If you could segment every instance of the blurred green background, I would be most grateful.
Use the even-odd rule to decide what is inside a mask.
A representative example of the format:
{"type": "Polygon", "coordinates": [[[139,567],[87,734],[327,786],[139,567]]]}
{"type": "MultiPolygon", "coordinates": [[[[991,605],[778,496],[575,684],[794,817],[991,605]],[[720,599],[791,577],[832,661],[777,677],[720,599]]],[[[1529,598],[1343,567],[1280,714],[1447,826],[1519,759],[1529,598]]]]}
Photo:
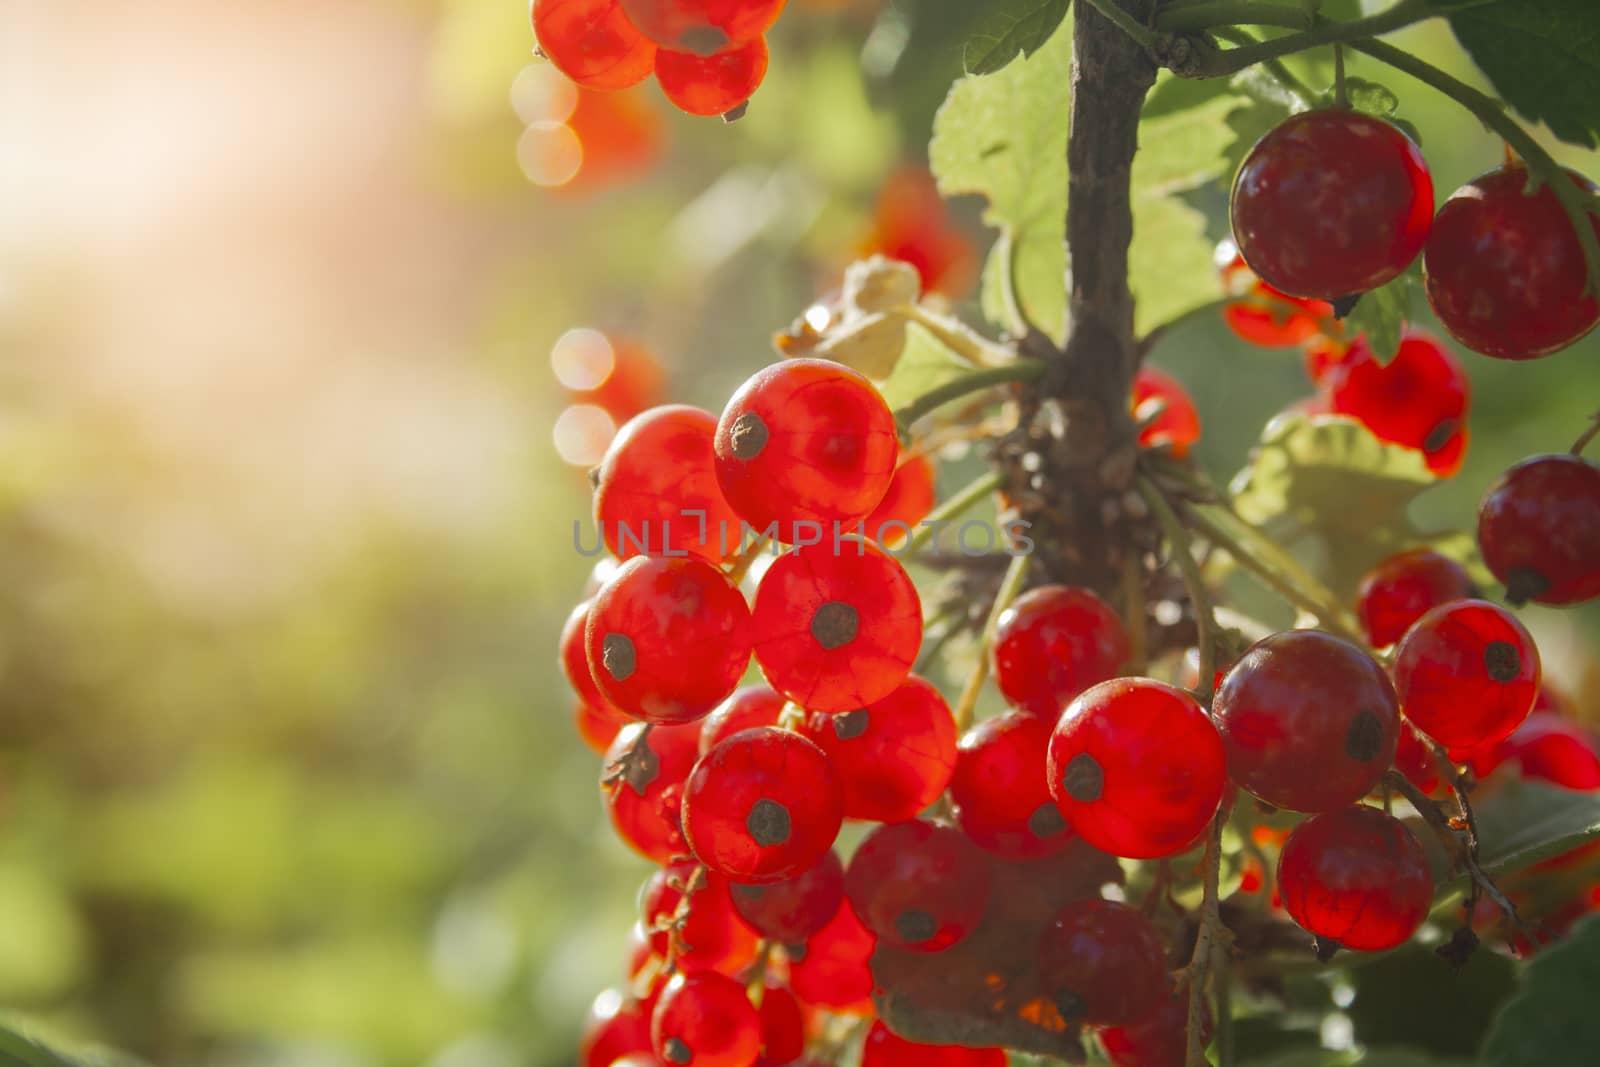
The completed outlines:
{"type": "MultiPolygon", "coordinates": [[[[769,337],[830,286],[870,228],[876,189],[890,171],[922,155],[932,114],[957,71],[968,0],[793,2],[775,34],[772,70],[745,120],[731,126],[672,114],[651,86],[635,93],[661,145],[653,159],[597,187],[539,188],[528,132],[548,92],[521,2],[474,0],[282,0],[274,4],[20,0],[0,9],[0,1011],[41,1033],[113,1045],[171,1067],[506,1067],[570,1063],[576,1029],[593,992],[616,981],[643,864],[612,838],[596,796],[597,758],[577,739],[553,648],[590,567],[572,552],[571,522],[587,513],[585,480],[553,450],[551,425],[568,400],[551,373],[550,348],[572,326],[591,326],[644,341],[666,365],[674,398],[718,409],[741,378],[772,357],[769,337]]],[[[1493,473],[1526,454],[1565,447],[1600,402],[1600,339],[1525,366],[1466,356],[1476,387],[1467,469],[1424,502],[1430,521],[1461,525],[1493,473]]],[[[1308,389],[1295,354],[1248,349],[1204,321],[1165,340],[1155,358],[1187,381],[1210,427],[1197,455],[1219,478],[1236,470],[1266,417],[1308,389]]],[[[1401,94],[1401,114],[1422,129],[1439,196],[1499,160],[1498,143],[1446,101],[1357,61],[1401,94]]],[[[1529,613],[1555,678],[1595,716],[1597,611],[1529,613]]],[[[1472,71],[1441,25],[1396,38],[1457,73],[1472,71]]],[[[1563,150],[1562,159],[1600,178],[1596,155],[1563,150]]],[[[981,247],[973,203],[956,209],[981,247]]],[[[1206,197],[1220,238],[1225,197],[1206,197]]]]}

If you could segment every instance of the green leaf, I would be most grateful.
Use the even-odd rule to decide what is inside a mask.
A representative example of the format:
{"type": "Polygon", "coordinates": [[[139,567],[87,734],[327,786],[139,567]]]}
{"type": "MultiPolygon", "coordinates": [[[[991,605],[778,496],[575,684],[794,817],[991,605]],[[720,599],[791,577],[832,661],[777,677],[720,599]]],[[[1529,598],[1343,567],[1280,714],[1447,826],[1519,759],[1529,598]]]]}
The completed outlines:
{"type": "Polygon", "coordinates": [[[1439,1057],[1408,1049],[1379,1049],[1368,1049],[1359,1056],[1319,1049],[1305,1049],[1288,1052],[1266,1059],[1249,1060],[1242,1067],[1473,1067],[1470,1061],[1457,1058],[1439,1057]]]}
{"type": "Polygon", "coordinates": [[[1226,153],[1221,177],[1225,185],[1230,186],[1249,152],[1259,140],[1293,113],[1288,101],[1251,94],[1247,103],[1229,113],[1226,122],[1233,139],[1226,153]]]}
{"type": "Polygon", "coordinates": [[[1343,320],[1349,336],[1365,333],[1374,355],[1380,364],[1387,365],[1397,353],[1402,337],[1402,332],[1410,313],[1412,282],[1409,274],[1403,274],[1389,283],[1362,295],[1349,315],[1343,320]]]}
{"type": "Polygon", "coordinates": [[[1527,968],[1520,991],[1506,1005],[1494,1022],[1480,1056],[1483,1067],[1542,1067],[1600,1063],[1600,1012],[1595,1011],[1595,991],[1600,988],[1600,917],[1591,916],[1576,925],[1564,940],[1541,951],[1527,968]]]}
{"type": "Polygon", "coordinates": [[[988,74],[1002,69],[1019,55],[1031,56],[1050,38],[1068,11],[1070,0],[991,0],[984,6],[983,17],[965,46],[963,56],[966,73],[977,75],[988,74]]]}
{"type": "MultiPolygon", "coordinates": [[[[1450,12],[1449,21],[1458,40],[1490,80],[1499,95],[1526,118],[1544,122],[1561,140],[1588,148],[1600,147],[1600,23],[1593,0],[1503,0],[1450,12]]],[[[1460,0],[1434,0],[1440,7],[1454,7],[1460,0]]]]}
{"type": "Polygon", "coordinates": [[[1470,1057],[1479,1048],[1493,1013],[1516,989],[1516,967],[1506,956],[1486,950],[1475,952],[1461,969],[1452,969],[1429,948],[1414,943],[1351,968],[1347,976],[1355,987],[1355,999],[1345,1010],[1355,1024],[1355,1033],[1363,1044],[1385,1047],[1404,1047],[1470,1057]]]}
{"type": "Polygon", "coordinates": [[[141,1067],[136,1061],[122,1054],[99,1049],[77,1050],[70,1054],[46,1045],[13,1029],[0,1026],[0,1063],[10,1067],[141,1067]]]}
{"type": "Polygon", "coordinates": [[[904,347],[892,373],[879,386],[879,391],[892,411],[898,409],[934,388],[971,371],[971,365],[962,361],[925,328],[915,323],[909,323],[905,328],[904,347]]]}
{"type": "MultiPolygon", "coordinates": [[[[1490,876],[1498,877],[1516,872],[1600,838],[1600,795],[1569,790],[1540,782],[1512,779],[1496,788],[1474,794],[1473,803],[1480,844],[1479,864],[1490,876]]],[[[1450,862],[1433,835],[1415,817],[1410,821],[1432,864],[1440,897],[1465,886],[1465,876],[1450,871],[1450,862]]]]}

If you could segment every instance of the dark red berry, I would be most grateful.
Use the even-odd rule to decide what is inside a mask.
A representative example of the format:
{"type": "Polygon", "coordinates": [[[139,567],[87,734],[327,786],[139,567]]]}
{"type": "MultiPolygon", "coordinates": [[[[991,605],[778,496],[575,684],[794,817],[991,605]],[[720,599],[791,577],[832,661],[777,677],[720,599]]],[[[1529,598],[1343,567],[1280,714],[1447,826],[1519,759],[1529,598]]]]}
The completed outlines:
{"type": "Polygon", "coordinates": [[[884,497],[864,522],[865,535],[876,541],[894,546],[911,533],[931,512],[935,501],[935,473],[933,465],[927,457],[919,453],[903,460],[897,467],[884,497]]]}
{"type": "Polygon", "coordinates": [[[718,569],[696,558],[636,557],[624,564],[594,598],[584,638],[592,675],[603,695],[621,710],[656,724],[680,724],[700,719],[733,691],[749,662],[752,632],[750,613],[743,596],[718,569]]]}
{"type": "Polygon", "coordinates": [[[1120,619],[1106,603],[1090,590],[1049,584],[1022,594],[999,618],[993,645],[994,678],[1002,693],[1019,708],[1054,722],[1066,705],[1088,687],[1117,675],[1130,656],[1127,637],[1120,619]]]}
{"type": "Polygon", "coordinates": [[[1270,805],[1295,811],[1325,811],[1351,804],[1371,791],[1393,760],[1398,739],[1399,711],[1394,687],[1382,669],[1362,650],[1339,638],[1315,630],[1290,630],[1269,636],[1253,645],[1226,675],[1213,701],[1213,717],[1224,744],[1231,781],[1270,805]]]}
{"type": "Polygon", "coordinates": [[[751,1004],[742,983],[714,971],[699,971],[675,976],[663,990],[652,1019],[652,1042],[655,1055],[672,1067],[751,1067],[761,1051],[761,1027],[758,1012],[751,1004]]]}
{"type": "Polygon", "coordinates": [[[1329,413],[1348,416],[1361,422],[1380,440],[1421,451],[1431,473],[1443,478],[1458,472],[1466,450],[1470,383],[1458,358],[1431,335],[1419,330],[1406,329],[1396,357],[1386,365],[1379,365],[1364,335],[1357,338],[1322,383],[1328,391],[1329,413]]]}
{"type": "Polygon", "coordinates": [[[1452,750],[1471,750],[1506,738],[1528,716],[1538,692],[1541,666],[1537,649],[1526,629],[1507,611],[1484,600],[1460,600],[1431,609],[1408,630],[1395,652],[1394,679],[1404,716],[1421,731],[1452,750]]]}
{"type": "Polygon", "coordinates": [[[1314,110],[1291,116],[1257,142],[1243,163],[1232,188],[1231,213],[1233,236],[1245,261],[1266,283],[1295,296],[1334,300],[1375,289],[1396,277],[1419,255],[1434,215],[1430,173],[1416,145],[1396,127],[1366,114],[1345,110],[1314,110]]]}
{"type": "Polygon", "coordinates": [[[790,963],[790,988],[804,1003],[846,1014],[871,1014],[874,980],[870,967],[870,960],[876,948],[876,938],[860,921],[850,906],[839,907],[827,924],[802,945],[789,945],[786,949],[790,963]]]}
{"type": "Polygon", "coordinates": [[[621,729],[606,754],[601,777],[602,796],[619,837],[642,855],[663,864],[689,853],[679,821],[684,783],[698,756],[698,727],[694,725],[649,727],[635,722],[621,729]]]}
{"type": "Polygon", "coordinates": [[[786,359],[759,371],[734,394],[721,416],[715,444],[718,477],[727,500],[746,521],[761,530],[776,522],[776,540],[788,543],[810,540],[832,541],[834,522],[849,526],[868,516],[882,500],[893,477],[900,447],[892,413],[871,383],[852,370],[828,360],[786,359]]]}
{"type": "Polygon", "coordinates": [[[728,114],[746,103],[760,85],[767,71],[769,54],[764,37],[711,55],[703,56],[688,52],[658,50],[655,57],[655,72],[657,80],[668,99],[681,110],[689,114],[708,117],[728,114]]]}
{"type": "MultiPolygon", "coordinates": [[[[1523,166],[1513,166],[1486,173],[1456,191],[1438,211],[1424,252],[1424,281],[1428,300],[1442,324],[1457,340],[1476,351],[1499,359],[1526,360],[1544,356],[1569,346],[1590,331],[1600,319],[1600,304],[1587,289],[1587,267],[1573,226],[1551,188],[1545,186],[1532,196],[1525,195],[1530,175],[1523,166]]],[[[1592,183],[1568,170],[1564,178],[1586,192],[1594,192],[1592,183]]],[[[1600,237],[1600,217],[1591,216],[1590,223],[1600,237]]]]}
{"type": "Polygon", "coordinates": [[[607,989],[596,996],[580,1036],[578,1052],[578,1067],[611,1067],[614,1061],[634,1053],[647,1053],[651,1050],[650,1019],[640,1011],[640,1005],[620,989],[607,989]]]}
{"type": "Polygon", "coordinates": [[[947,788],[956,762],[956,730],[951,711],[937,688],[913,674],[892,694],[867,706],[833,714],[813,712],[800,730],[826,753],[840,777],[844,794],[845,817],[880,822],[897,822],[913,818],[935,801],[947,788]]]}
{"type": "Polygon", "coordinates": [[[972,1048],[961,1046],[933,1046],[910,1041],[893,1033],[881,1020],[876,1020],[868,1031],[862,1050],[860,1067],[1007,1067],[1007,1054],[1001,1048],[972,1048]]]}
{"type": "MultiPolygon", "coordinates": [[[[1188,986],[1170,989],[1154,1013],[1141,1022],[1126,1026],[1110,1027],[1100,1030],[1097,1037],[1112,1067],[1185,1067],[1187,1050],[1187,1022],[1189,999],[1188,986]]],[[[1211,1014],[1207,1005],[1203,1010],[1200,1044],[1204,1046],[1210,1042],[1212,1027],[1211,1014]]]]}
{"type": "Polygon", "coordinates": [[[1165,447],[1177,459],[1187,455],[1189,448],[1201,437],[1201,425],[1198,412],[1191,397],[1180,381],[1166,372],[1149,364],[1143,364],[1138,371],[1133,384],[1132,409],[1134,420],[1141,425],[1138,436],[1139,446],[1147,448],[1165,447]]]}
{"type": "Polygon", "coordinates": [[[1565,788],[1587,792],[1600,790],[1600,738],[1582,725],[1550,712],[1535,712],[1484,759],[1474,761],[1474,771],[1482,778],[1502,764],[1515,763],[1522,778],[1547,781],[1565,788]]]}
{"type": "Polygon", "coordinates": [[[832,845],[842,822],[842,795],[839,780],[825,753],[800,735],[770,726],[736,733],[711,749],[695,766],[684,788],[683,828],[694,854],[711,869],[741,884],[767,884],[795,876],[815,864],[832,845]]]}
{"type": "Polygon", "coordinates": [[[1132,907],[1106,900],[1085,900],[1067,904],[1045,930],[1039,944],[1040,982],[1065,1021],[1096,1025],[1126,1025],[1141,1022],[1158,1010],[1170,986],[1162,943],[1152,923],[1132,907]]]}
{"type": "Polygon", "coordinates": [[[1486,565],[1506,587],[1508,600],[1517,605],[1529,599],[1552,606],[1574,604],[1600,597],[1600,467],[1570,453],[1532,457],[1510,468],[1490,486],[1479,508],[1477,537],[1486,565]]]}
{"type": "Polygon", "coordinates": [[[835,851],[825,851],[817,862],[793,877],[763,885],[733,885],[732,892],[733,907],[743,919],[763,936],[785,945],[801,944],[823,929],[835,916],[844,898],[844,867],[835,851]]]}
{"type": "Polygon", "coordinates": [[[876,545],[853,537],[795,548],[774,561],[763,576],[756,593],[753,620],[756,659],[770,684],[809,711],[844,712],[868,706],[891,695],[906,679],[922,642],[921,604],[914,583],[899,562],[876,545]]]}
{"type": "Polygon", "coordinates": [[[656,871],[646,884],[641,900],[641,914],[649,932],[651,950],[659,957],[670,960],[680,970],[714,969],[732,975],[755,959],[756,934],[736,913],[727,880],[712,872],[702,871],[698,862],[681,861],[656,871]],[[691,887],[686,907],[683,903],[686,889],[691,887]]]}
{"type": "Polygon", "coordinates": [[[760,683],[739,688],[701,722],[700,749],[702,756],[722,740],[736,733],[757,727],[776,726],[787,700],[766,684],[760,683]]]}
{"type": "Polygon", "coordinates": [[[739,546],[739,519],[723,497],[714,469],[713,444],[717,421],[712,413],[685,405],[667,405],[650,409],[626,423],[611,443],[597,471],[594,504],[596,520],[608,549],[621,560],[637,555],[681,555],[688,552],[714,563],[739,546]]]}
{"type": "Polygon", "coordinates": [[[1406,825],[1374,808],[1357,805],[1313,816],[1298,825],[1284,845],[1278,861],[1278,885],[1287,911],[1296,922],[1330,948],[1335,946],[1364,951],[1381,951],[1403,944],[1425,919],[1432,905],[1434,884],[1422,847],[1406,825]]]}
{"type": "Polygon", "coordinates": [[[1042,718],[1015,710],[977,724],[962,737],[950,786],[956,822],[974,843],[1007,859],[1032,859],[1058,852],[1073,839],[1068,825],[1050,794],[1047,772],[1047,756],[1052,726],[1042,718]]]}
{"type": "Polygon", "coordinates": [[[846,870],[846,897],[862,923],[881,940],[900,948],[929,952],[948,948],[970,934],[982,918],[990,883],[988,859],[955,828],[922,820],[915,820],[878,827],[860,843],[846,870]]]}
{"type": "Polygon", "coordinates": [[[756,39],[775,23],[786,0],[620,0],[628,18],[639,31],[662,47],[707,56],[756,39]]]}
{"type": "Polygon", "coordinates": [[[531,9],[532,24],[542,52],[569,78],[585,88],[600,90],[622,89],[643,80],[652,70],[656,49],[627,19],[618,0],[534,0],[531,9]]]}
{"type": "Polygon", "coordinates": [[[1473,582],[1459,563],[1424,546],[1399,553],[1384,560],[1362,577],[1358,590],[1358,609],[1362,624],[1372,645],[1379,648],[1395,643],[1416,620],[1433,607],[1474,595],[1473,582]]]}
{"type": "Polygon", "coordinates": [[[1222,740],[1203,707],[1187,692],[1147,678],[1122,678],[1098,684],[1072,701],[1055,727],[1049,744],[1048,781],[1051,795],[1075,833],[1097,849],[1126,858],[1148,859],[1171,855],[1186,848],[1204,830],[1219,806],[1227,776],[1222,740]]]}

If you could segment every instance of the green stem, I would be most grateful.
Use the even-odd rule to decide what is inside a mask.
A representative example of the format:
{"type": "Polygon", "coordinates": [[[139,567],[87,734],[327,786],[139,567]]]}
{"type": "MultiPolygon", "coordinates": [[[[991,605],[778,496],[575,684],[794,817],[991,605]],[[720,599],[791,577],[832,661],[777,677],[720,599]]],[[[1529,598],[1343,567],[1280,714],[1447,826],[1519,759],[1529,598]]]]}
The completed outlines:
{"type": "Polygon", "coordinates": [[[1225,800],[1215,815],[1211,826],[1203,861],[1203,896],[1199,930],[1190,960],[1182,972],[1180,983],[1187,982],[1189,995],[1186,1031],[1186,1067],[1208,1067],[1202,1036],[1206,977],[1216,955],[1226,951],[1223,941],[1230,933],[1220,919],[1219,886],[1222,832],[1230,814],[1231,805],[1225,800]]]}
{"type": "Polygon", "coordinates": [[[1162,528],[1183,577],[1193,607],[1197,630],[1198,668],[1199,675],[1197,693],[1202,703],[1209,705],[1213,696],[1216,656],[1216,621],[1209,594],[1194,555],[1189,536],[1179,518],[1158,487],[1146,476],[1140,476],[1137,485],[1138,491],[1162,528]]]}
{"type": "Polygon", "coordinates": [[[1308,31],[1314,24],[1314,16],[1303,8],[1261,3],[1254,0],[1193,0],[1166,6],[1156,17],[1156,27],[1163,32],[1188,33],[1211,30],[1223,25],[1270,25],[1308,31]]]}
{"type": "Polygon", "coordinates": [[[1129,13],[1121,7],[1117,0],[1089,0],[1090,4],[1142,47],[1149,48],[1155,43],[1156,35],[1153,31],[1139,22],[1129,13]]]}
{"type": "Polygon", "coordinates": [[[1350,108],[1350,103],[1346,83],[1345,59],[1343,45],[1335,44],[1333,49],[1335,62],[1335,103],[1338,108],[1345,109],[1350,108]]]}
{"type": "Polygon", "coordinates": [[[895,413],[897,422],[902,426],[908,426],[945,404],[995,386],[1035,381],[1044,374],[1046,364],[1037,360],[1015,360],[1005,365],[988,367],[965,374],[932,389],[918,397],[895,413]]]}
{"type": "MultiPolygon", "coordinates": [[[[1347,22],[1320,22],[1312,28],[1246,46],[1212,54],[1200,62],[1188,76],[1204,78],[1230,75],[1257,63],[1324,45],[1352,42],[1390,32],[1441,14],[1440,10],[1430,5],[1427,0],[1401,0],[1393,8],[1375,15],[1347,22]]],[[[1245,18],[1247,22],[1261,23],[1268,13],[1258,12],[1254,18],[1245,18]]]]}
{"type": "Polygon", "coordinates": [[[1014,556],[1001,582],[982,631],[978,660],[969,676],[953,712],[957,733],[964,733],[970,727],[978,698],[989,671],[989,649],[998,626],[1000,616],[1020,592],[1026,578],[1031,556],[1024,554],[1014,556]]]}
{"type": "Polygon", "coordinates": [[[1590,416],[1590,425],[1576,440],[1569,451],[1575,456],[1581,456],[1588,444],[1600,434],[1600,411],[1590,416]]]}
{"type": "Polygon", "coordinates": [[[991,341],[957,319],[936,314],[918,304],[910,304],[895,311],[909,322],[914,322],[934,335],[936,339],[969,362],[982,367],[1008,366],[1015,362],[1015,352],[1009,348],[991,341]]]}
{"type": "MultiPolygon", "coordinates": [[[[1305,107],[1309,107],[1320,95],[1295,76],[1279,58],[1272,58],[1262,62],[1262,67],[1305,107]]],[[[1248,46],[1260,43],[1258,38],[1243,30],[1223,27],[1219,27],[1211,31],[1216,38],[1239,46],[1248,46]]]]}
{"type": "Polygon", "coordinates": [[[913,531],[903,544],[894,551],[898,557],[917,552],[924,546],[941,524],[961,515],[999,487],[1002,478],[998,472],[990,471],[974,480],[933,510],[913,531]]]}

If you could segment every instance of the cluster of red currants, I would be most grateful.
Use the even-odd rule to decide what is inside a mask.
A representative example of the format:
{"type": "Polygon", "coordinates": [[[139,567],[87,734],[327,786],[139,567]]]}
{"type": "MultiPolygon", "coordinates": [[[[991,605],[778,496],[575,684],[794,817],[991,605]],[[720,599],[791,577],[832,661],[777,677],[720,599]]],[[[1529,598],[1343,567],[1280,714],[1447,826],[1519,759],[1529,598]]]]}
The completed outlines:
{"type": "Polygon", "coordinates": [[[584,88],[609,92],[635,85],[653,72],[668,100],[686,113],[703,116],[735,116],[762,82],[769,64],[765,34],[784,8],[784,0],[533,0],[531,19],[541,52],[567,76],[584,88]]]}

